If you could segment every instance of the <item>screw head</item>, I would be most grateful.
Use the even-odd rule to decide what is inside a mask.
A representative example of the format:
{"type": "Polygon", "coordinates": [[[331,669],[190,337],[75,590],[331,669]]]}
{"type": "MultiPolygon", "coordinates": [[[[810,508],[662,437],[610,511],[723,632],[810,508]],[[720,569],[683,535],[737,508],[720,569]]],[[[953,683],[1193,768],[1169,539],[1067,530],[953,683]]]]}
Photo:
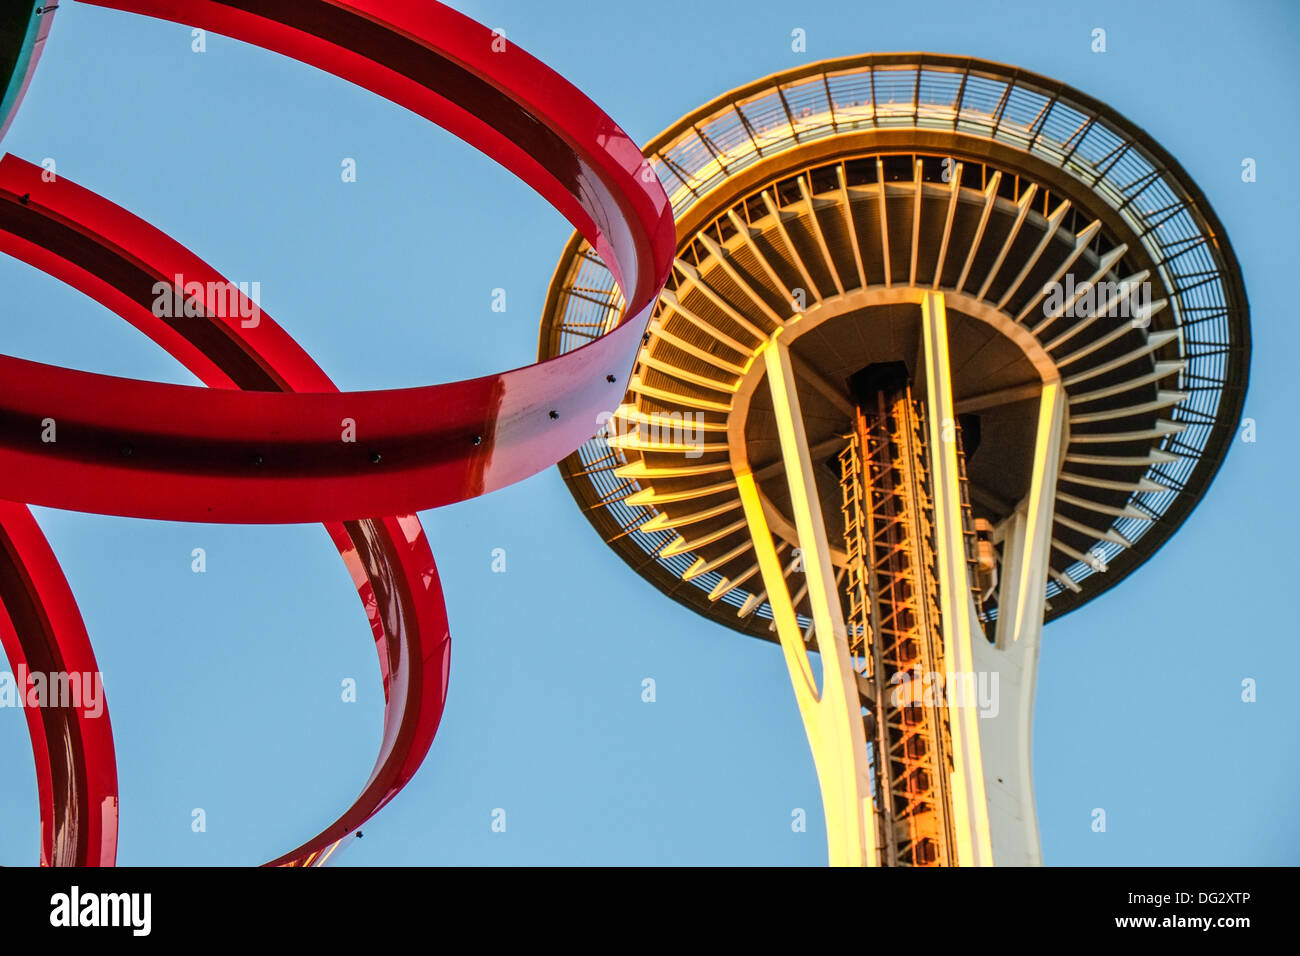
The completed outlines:
{"type": "Polygon", "coordinates": [[[124,457],[130,457],[133,453],[133,446],[129,444],[123,444],[119,450],[120,454],[124,457]]]}
{"type": "Polygon", "coordinates": [[[250,458],[251,464],[255,466],[260,466],[264,460],[261,454],[254,453],[250,458]]]}
{"type": "Polygon", "coordinates": [[[480,435],[475,435],[472,441],[474,446],[480,446],[483,441],[483,437],[480,435]]]}
{"type": "Polygon", "coordinates": [[[609,373],[606,377],[606,381],[609,383],[616,383],[617,379],[615,375],[609,373]]]}
{"type": "Polygon", "coordinates": [[[559,414],[557,410],[552,410],[548,413],[550,419],[555,420],[559,418],[559,414]]]}

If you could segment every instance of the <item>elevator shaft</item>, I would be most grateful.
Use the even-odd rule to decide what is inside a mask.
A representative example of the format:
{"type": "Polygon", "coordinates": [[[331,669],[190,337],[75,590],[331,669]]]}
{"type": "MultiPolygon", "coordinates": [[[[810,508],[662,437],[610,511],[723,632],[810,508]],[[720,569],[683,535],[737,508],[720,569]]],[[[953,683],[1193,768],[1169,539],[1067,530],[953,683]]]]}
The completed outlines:
{"type": "MultiPolygon", "coordinates": [[[[910,383],[881,388],[861,398],[856,410],[854,429],[840,457],[842,504],[846,558],[846,631],[862,698],[870,759],[879,859],[883,865],[938,866],[958,864],[951,780],[953,761],[945,683],[944,645],[935,550],[934,519],[924,405],[913,398],[910,383]]],[[[969,506],[962,509],[967,559],[974,562],[978,551],[969,506]]],[[[944,438],[956,442],[965,501],[965,472],[959,428],[952,422],[944,438]]]]}

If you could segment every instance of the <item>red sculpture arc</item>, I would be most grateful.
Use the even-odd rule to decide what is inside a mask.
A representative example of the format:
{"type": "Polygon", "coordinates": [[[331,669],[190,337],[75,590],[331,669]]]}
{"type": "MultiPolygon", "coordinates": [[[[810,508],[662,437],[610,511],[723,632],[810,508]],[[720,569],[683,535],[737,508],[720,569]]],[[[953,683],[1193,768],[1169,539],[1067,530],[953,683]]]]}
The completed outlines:
{"type": "MultiPolygon", "coordinates": [[[[0,356],[0,499],[127,516],[213,522],[325,522],[366,605],[377,645],[387,700],[382,750],[362,794],[336,822],[273,865],[317,864],[401,789],[427,754],[445,703],[450,646],[444,602],[431,552],[414,511],[479,495],[551,466],[592,434],[599,414],[621,400],[648,316],[671,268],[675,233],[668,199],[633,141],[581,93],[536,59],[459,13],[427,0],[90,0],[98,5],[165,18],[255,43],[358,83],[448,129],[501,163],[543,195],[587,237],[616,274],[628,305],[621,323],[587,347],[550,361],[470,381],[400,390],[340,393],[306,353],[263,312],[252,328],[240,321],[252,304],[223,298],[233,285],[186,248],[110,201],[10,156],[0,162],[0,247],[93,297],[154,339],[210,387],[170,386],[87,373],[0,356]],[[157,287],[179,275],[189,307],[182,318],[156,314],[157,287]],[[358,442],[340,441],[342,420],[356,422],[358,442]],[[57,421],[57,442],[42,442],[42,421],[57,421]]],[[[109,719],[44,707],[27,712],[39,771],[43,864],[112,864],[116,849],[117,787],[109,719]]],[[[0,634],[11,662],[52,670],[96,670],[84,626],[59,567],[26,507],[0,505],[0,634]]]]}

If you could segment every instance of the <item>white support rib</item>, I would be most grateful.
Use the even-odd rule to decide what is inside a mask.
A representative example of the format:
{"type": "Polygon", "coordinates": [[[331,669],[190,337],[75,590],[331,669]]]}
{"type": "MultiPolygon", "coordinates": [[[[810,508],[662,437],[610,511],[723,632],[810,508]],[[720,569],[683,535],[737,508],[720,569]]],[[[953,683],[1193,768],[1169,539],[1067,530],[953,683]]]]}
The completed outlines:
{"type": "MultiPolygon", "coordinates": [[[[760,569],[756,561],[733,579],[723,578],[708,595],[708,599],[712,602],[719,600],[730,591],[739,587],[748,581],[760,569]]],[[[728,560],[753,547],[752,541],[747,539],[741,546],[739,551],[728,552],[728,560]]],[[[727,562],[720,559],[715,559],[706,570],[714,570],[727,562]]],[[[787,542],[781,541],[775,549],[778,556],[787,548],[787,542]]]]}
{"type": "Polygon", "coordinates": [[[651,321],[648,330],[655,342],[662,341],[720,370],[732,375],[741,376],[746,372],[744,366],[727,360],[714,353],[700,347],[665,330],[663,319],[657,318],[651,321]]]}
{"type": "MultiPolygon", "coordinates": [[[[690,567],[682,574],[682,581],[689,581],[703,574],[725,565],[752,548],[752,542],[746,539],[730,550],[715,558],[707,561],[703,558],[697,557],[690,567]]],[[[710,601],[715,601],[743,580],[731,584],[724,578],[709,596],[710,601]],[[724,589],[718,591],[719,586],[724,589]]],[[[736,506],[740,507],[741,503],[737,497],[736,506]]]]}
{"type": "Polygon", "coordinates": [[[702,230],[696,237],[728,276],[746,296],[776,326],[782,326],[784,322],[743,275],[731,263],[724,249],[702,230]]]}
{"type": "Polygon", "coordinates": [[[807,174],[798,176],[798,181],[801,195],[806,207],[813,233],[827,269],[838,294],[844,294],[844,288],[833,260],[816,212],[813,196],[809,187],[807,174]]]}
{"type": "Polygon", "coordinates": [[[751,355],[753,351],[753,346],[744,344],[723,332],[682,304],[674,291],[666,289],[660,294],[660,301],[668,308],[725,346],[742,355],[751,355]]]}
{"type": "MultiPolygon", "coordinates": [[[[1145,270],[1120,281],[1103,302],[1096,304],[1087,316],[1075,316],[1078,320],[1043,348],[1052,351],[1085,329],[1089,328],[1097,319],[1109,316],[1116,303],[1126,296],[1120,294],[1122,290],[1137,288],[1150,276],[1149,271],[1145,270]]],[[[1030,332],[1037,336],[1052,323],[1064,315],[1068,314],[1079,301],[1092,290],[1119,261],[1128,248],[1121,244],[1101,259],[1095,272],[1084,282],[1076,286],[1074,294],[1059,307],[1046,315],[1030,332]]]]}
{"type": "Polygon", "coordinates": [[[719,462],[695,465],[661,466],[662,465],[651,466],[643,459],[638,458],[614,470],[614,475],[621,478],[644,479],[690,477],[731,471],[729,462],[719,462]]]}
{"type": "Polygon", "coordinates": [[[1108,568],[1106,562],[1096,555],[1090,552],[1081,552],[1058,539],[1053,536],[1051,545],[1062,553],[1082,563],[1099,573],[1108,573],[1108,568]]]}
{"type": "Polygon", "coordinates": [[[806,291],[813,301],[821,302],[821,296],[785,226],[782,213],[777,203],[772,196],[769,190],[764,190],[761,194],[761,198],[769,214],[773,217],[777,230],[788,250],[790,258],[806,285],[806,291]]]}
{"type": "Polygon", "coordinates": [[[1037,189],[1037,183],[1031,183],[1023,193],[1018,203],[1018,213],[997,257],[989,269],[984,281],[976,295],[980,300],[984,299],[988,290],[1015,241],[1026,217],[1037,189]]]}
{"type": "Polygon", "coordinates": [[[742,518],[736,522],[707,533],[697,538],[689,539],[681,535],[671,541],[659,554],[663,557],[670,557],[698,549],[721,539],[746,527],[746,521],[742,518]]]}
{"type": "Polygon", "coordinates": [[[855,265],[861,289],[866,289],[868,285],[864,269],[859,239],[853,217],[845,167],[842,163],[837,166],[837,174],[846,230],[849,236],[852,248],[855,265]]]}
{"type": "MultiPolygon", "coordinates": [[[[1063,300],[1054,310],[1044,312],[1044,317],[1030,329],[1033,334],[1038,335],[1050,324],[1073,311],[1074,307],[1120,260],[1127,250],[1126,245],[1122,244],[1100,258],[1094,272],[1082,282],[1077,284],[1071,297],[1063,300]]],[[[1111,295],[1105,305],[1095,303],[1092,311],[1087,316],[1071,316],[1081,319],[1045,347],[1050,351],[1106,313],[1113,301],[1118,301],[1118,296],[1111,295]]],[[[1125,283],[1144,280],[1149,274],[1148,270],[1121,281],[1121,286],[1125,283]]]]}
{"type": "Polygon", "coordinates": [[[998,586],[998,613],[994,645],[976,641],[975,660],[980,672],[998,677],[997,708],[981,720],[981,735],[994,861],[998,865],[1041,865],[1041,845],[1036,816],[1032,774],[1032,734],[1038,658],[1046,603],[1045,593],[1050,567],[1050,537],[1057,496],[1055,490],[1064,436],[1065,401],[1062,385],[1054,379],[1042,385],[1029,491],[1003,524],[1003,547],[998,586]]]}
{"type": "Polygon", "coordinates": [[[673,362],[665,360],[644,352],[640,357],[641,364],[649,368],[653,368],[681,381],[726,394],[733,394],[737,391],[740,381],[738,377],[728,382],[688,370],[673,362]]]}
{"type": "Polygon", "coordinates": [[[1148,492],[1159,493],[1171,490],[1166,487],[1155,482],[1145,477],[1139,478],[1137,482],[1112,480],[1074,474],[1063,470],[1059,476],[1059,480],[1077,484],[1107,490],[1126,491],[1136,493],[1148,492]]]}
{"type": "Polygon", "coordinates": [[[976,232],[971,242],[963,268],[954,285],[955,290],[961,291],[970,271],[997,198],[997,189],[1000,183],[1001,171],[995,171],[985,189],[984,198],[984,204],[976,232]]]}
{"type": "MultiPolygon", "coordinates": [[[[1142,346],[1124,355],[1100,365],[1089,368],[1066,379],[1067,386],[1072,385],[1121,366],[1144,354],[1157,350],[1169,342],[1178,339],[1180,333],[1176,330],[1153,331],[1142,346]]],[[[1108,344],[1129,330],[1122,326],[1079,350],[1057,361],[1058,368],[1064,367],[1108,344]]],[[[1159,300],[1162,306],[1166,300],[1159,300]]]]}
{"type": "Polygon", "coordinates": [[[754,231],[736,212],[734,208],[728,210],[727,216],[743,240],[772,282],[772,288],[784,288],[784,283],[766,256],[753,238],[754,231]]]}
{"type": "Polygon", "coordinates": [[[887,288],[892,286],[892,274],[890,256],[886,185],[882,159],[877,156],[877,171],[878,203],[882,248],[882,258],[884,269],[884,283],[887,288]]]}
{"type": "Polygon", "coordinates": [[[1043,253],[1058,231],[1066,213],[1071,205],[1069,200],[1065,200],[1058,205],[1048,218],[1047,223],[1047,228],[1035,249],[1008,288],[996,304],[997,309],[1002,310],[1011,297],[1018,291],[1024,280],[1030,273],[1041,257],[1043,253]]]}
{"type": "Polygon", "coordinates": [[[1063,526],[1092,537],[1100,541],[1106,541],[1117,544],[1125,548],[1132,548],[1132,543],[1112,527],[1101,531],[1062,515],[1056,515],[1056,521],[1063,526]]]}
{"type": "Polygon", "coordinates": [[[960,192],[963,164],[956,163],[951,174],[949,198],[944,230],[937,257],[932,288],[938,290],[946,262],[946,256],[956,209],[960,192]]]}
{"type": "Polygon", "coordinates": [[[661,399],[670,403],[705,411],[729,412],[731,408],[731,401],[723,402],[705,399],[673,390],[668,388],[648,385],[640,376],[635,376],[629,384],[629,392],[661,399]]]}
{"type": "Polygon", "coordinates": [[[755,338],[756,344],[761,342],[766,338],[766,334],[738,311],[708,283],[694,266],[679,257],[673,264],[683,277],[694,286],[716,307],[726,316],[755,338]]]}
{"type": "Polygon", "coordinates": [[[1180,460],[1181,456],[1153,448],[1147,451],[1145,455],[1139,456],[1108,456],[1090,455],[1074,453],[1066,455],[1065,461],[1071,463],[1105,466],[1127,467],[1176,462],[1180,460]]]}
{"type": "Polygon", "coordinates": [[[1178,434],[1186,429],[1187,423],[1158,419],[1155,427],[1148,429],[1142,429],[1116,433],[1078,434],[1071,434],[1071,443],[1106,443],[1161,438],[1167,435],[1178,434]]]}
{"type": "Polygon", "coordinates": [[[700,443],[674,440],[642,439],[635,431],[623,434],[607,436],[605,440],[608,447],[622,450],[671,453],[702,453],[727,452],[730,448],[725,442],[717,443],[704,442],[700,443]]]}
{"type": "MultiPolygon", "coordinates": [[[[767,599],[767,590],[762,590],[748,596],[737,611],[737,617],[744,618],[758,609],[767,599]]],[[[795,560],[793,560],[782,570],[782,576],[787,578],[794,565],[795,560]]],[[[778,558],[784,551],[787,544],[783,541],[775,548],[775,553],[778,558]]],[[[777,570],[781,569],[778,561],[777,570]]]]}
{"type": "MultiPolygon", "coordinates": [[[[718,601],[726,594],[743,584],[759,570],[756,561],[734,579],[722,578],[708,594],[708,599],[712,602],[718,601]]],[[[718,563],[710,562],[708,567],[703,570],[714,570],[727,562],[714,560],[718,563]]],[[[753,547],[752,542],[746,541],[740,553],[753,547]]],[[[736,556],[732,552],[728,552],[728,555],[736,556]]]]}
{"type": "MultiPolygon", "coordinates": [[[[640,424],[662,428],[665,422],[665,415],[661,413],[650,413],[643,411],[637,404],[621,404],[610,420],[620,420],[630,424],[640,424]]],[[[727,425],[725,421],[697,421],[691,424],[694,431],[727,432],[727,425]]],[[[671,423],[670,415],[667,420],[671,423]]]]}
{"type": "Polygon", "coordinates": [[[735,489],[735,482],[734,478],[709,485],[692,488],[660,492],[651,487],[644,488],[626,497],[624,503],[630,507],[645,506],[699,499],[735,489]]]}
{"type": "MultiPolygon", "coordinates": [[[[757,610],[768,598],[768,594],[765,589],[747,597],[738,611],[737,616],[743,618],[757,610]]],[[[796,555],[781,571],[783,579],[788,579],[799,559],[796,555]]],[[[788,600],[788,589],[783,589],[779,592],[788,600]]],[[[776,551],[779,556],[783,548],[779,546],[776,551]]]]}
{"type": "Polygon", "coordinates": [[[1083,414],[1072,414],[1070,418],[1071,425],[1122,418],[1148,411],[1163,409],[1180,403],[1188,398],[1190,393],[1168,390],[1157,390],[1157,396],[1155,400],[1124,407],[1083,414]]]}
{"type": "Polygon", "coordinates": [[[1063,389],[1059,382],[1044,383],[1041,394],[1030,488],[1009,519],[1000,575],[996,645],[1004,649],[1042,629],[1042,603],[1045,596],[1048,545],[1055,506],[1057,474],[1060,468],[1062,435],[1066,408],[1063,389]]]}
{"type": "Polygon", "coordinates": [[[1101,503],[1067,494],[1058,490],[1056,494],[1056,499],[1061,502],[1087,509],[1097,513],[1148,521],[1154,520],[1152,516],[1129,504],[1119,507],[1101,503]]]}
{"type": "Polygon", "coordinates": [[[918,158],[915,163],[914,176],[914,190],[912,233],[909,278],[909,286],[916,286],[916,281],[920,228],[923,194],[922,161],[918,158]]]}
{"type": "MultiPolygon", "coordinates": [[[[808,589],[808,583],[806,577],[804,582],[796,592],[791,597],[792,606],[797,610],[807,593],[808,589]]],[[[802,636],[805,644],[809,641],[810,633],[815,633],[815,621],[813,621],[810,627],[803,632],[802,636]]],[[[769,630],[774,632],[776,629],[775,619],[769,626],[769,630]]]]}
{"type": "Polygon", "coordinates": [[[1049,567],[1049,575],[1065,588],[1075,593],[1081,593],[1082,589],[1066,572],[1057,570],[1049,567]]]}
{"type": "MultiPolygon", "coordinates": [[[[956,442],[944,436],[955,422],[944,298],[941,293],[927,292],[922,301],[922,344],[925,365],[935,544],[944,652],[945,680],[951,685],[975,673],[973,644],[977,630],[984,640],[975,612],[966,554],[959,466],[956,442]]],[[[958,700],[949,700],[948,707],[952,756],[951,793],[958,864],[984,866],[993,864],[977,710],[958,700]]]]}
{"type": "Polygon", "coordinates": [[[1168,361],[1156,362],[1154,368],[1151,372],[1131,379],[1127,379],[1115,385],[1083,393],[1077,393],[1071,396],[1071,406],[1089,403],[1159,381],[1184,369],[1188,363],[1184,358],[1176,361],[1168,361]]]}
{"type": "Polygon", "coordinates": [[[659,512],[646,522],[639,526],[638,530],[646,533],[671,530],[713,518],[739,508],[740,503],[738,498],[732,498],[722,503],[700,511],[688,513],[676,516],[670,516],[665,512],[659,512]]]}
{"type": "Polygon", "coordinates": [[[878,863],[866,744],[860,706],[835,577],[789,353],[777,334],[769,341],[764,356],[807,585],[821,655],[823,680],[818,692],[787,584],[780,568],[753,474],[737,470],[736,478],[778,634],[819,775],[826,817],[829,858],[832,865],[874,865],[878,863]]]}
{"type": "Polygon", "coordinates": [[[1022,322],[1038,303],[1047,293],[1048,287],[1060,283],[1063,278],[1100,230],[1102,225],[1101,220],[1095,220],[1076,235],[1074,247],[1041,290],[1028,301],[1016,318],[1016,322],[1022,322]]]}

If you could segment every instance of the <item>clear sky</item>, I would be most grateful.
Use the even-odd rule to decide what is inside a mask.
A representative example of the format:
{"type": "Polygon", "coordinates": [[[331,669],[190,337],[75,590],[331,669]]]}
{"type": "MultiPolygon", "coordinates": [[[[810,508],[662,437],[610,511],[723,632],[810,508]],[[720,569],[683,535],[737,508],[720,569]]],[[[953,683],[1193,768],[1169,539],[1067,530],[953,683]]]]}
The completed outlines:
{"type": "MultiPolygon", "coordinates": [[[[1299,428],[1293,402],[1300,329],[1295,313],[1298,6],[1287,2],[841,2],[512,2],[452,4],[509,36],[581,87],[640,142],[724,90],[809,60],[871,51],[922,50],[997,59],[1057,78],[1108,103],[1154,136],[1186,167],[1222,219],[1246,274],[1255,348],[1245,415],[1256,419],[1257,442],[1236,442],[1206,499],[1171,542],[1120,587],[1046,629],[1038,690],[1033,768],[1046,864],[1276,864],[1300,862],[1300,764],[1296,697],[1285,683],[1300,673],[1300,629],[1295,611],[1299,428]],[[1092,28],[1107,29],[1107,53],[1090,52],[1092,28]],[[793,28],[807,31],[807,54],[790,51],[793,28]],[[1241,182],[1242,158],[1257,160],[1258,181],[1241,182]],[[1243,679],[1257,681],[1257,702],[1241,701],[1243,679]],[[1107,811],[1106,833],[1091,830],[1093,808],[1107,811]]],[[[236,281],[260,282],[262,307],[301,342],[342,389],[405,387],[478,375],[533,362],[544,293],[570,226],[521,183],[449,135],[373,94],[274,54],[210,34],[201,55],[180,27],[70,2],[61,5],[37,75],[3,147],[32,163],[53,157],[60,173],[155,223],[236,281]],[[342,159],[356,159],[357,183],[341,182],[342,159]],[[507,289],[507,312],[492,312],[491,291],[507,289]]],[[[446,588],[453,642],[450,696],[441,729],[418,776],[336,860],[345,864],[823,864],[826,850],[816,778],[779,648],[720,629],[661,596],[604,547],[551,469],[501,493],[422,515],[446,588]],[[792,809],[808,810],[808,832],[791,832],[792,809]],[[491,573],[492,549],[506,549],[507,573],[491,573]],[[641,702],[642,678],[656,679],[657,702],[641,702]],[[506,809],[506,833],[491,831],[493,809],[506,809]]],[[[83,611],[103,671],[116,740],[121,793],[120,863],[241,865],[269,860],[313,835],[352,801],[369,773],[379,741],[383,697],[369,625],[343,566],[320,525],[230,527],[144,521],[36,510],[83,611]],[[356,678],[360,700],[341,702],[340,681],[356,678]],[[191,573],[193,548],[207,549],[207,573],[191,573]],[[191,832],[193,809],[206,811],[207,832],[191,832]]],[[[196,384],[173,360],[120,319],[31,267],[2,258],[3,352],[97,372],[196,384]]],[[[0,865],[35,863],[40,848],[35,779],[23,713],[0,708],[0,865]]]]}

